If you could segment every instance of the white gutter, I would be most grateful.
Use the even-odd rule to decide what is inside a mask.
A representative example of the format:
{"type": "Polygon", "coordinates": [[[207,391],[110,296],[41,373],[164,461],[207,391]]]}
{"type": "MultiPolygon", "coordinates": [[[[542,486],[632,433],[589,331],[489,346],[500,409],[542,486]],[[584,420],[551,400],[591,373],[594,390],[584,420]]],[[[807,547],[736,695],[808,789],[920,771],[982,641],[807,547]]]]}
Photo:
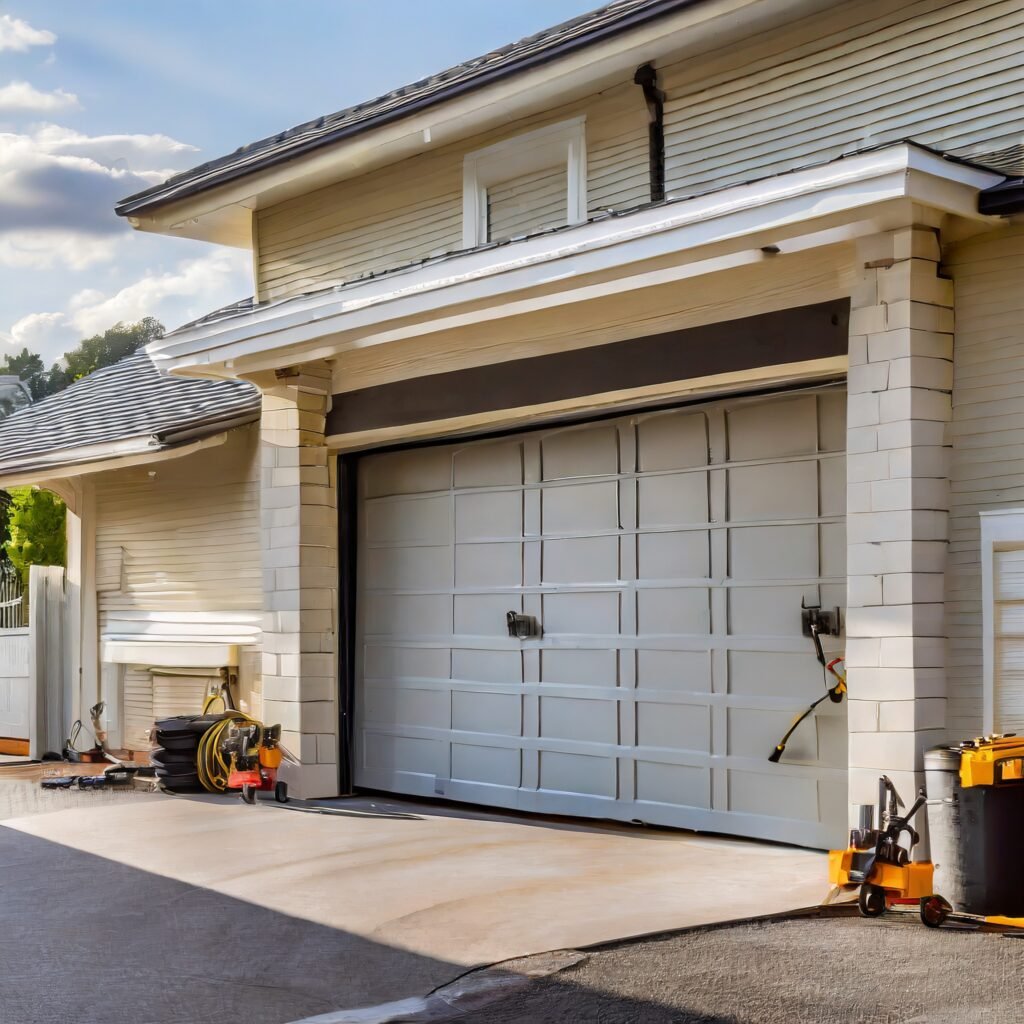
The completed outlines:
{"type": "MultiPolygon", "coordinates": [[[[170,335],[151,344],[146,351],[162,367],[185,372],[245,359],[250,371],[261,356],[268,367],[287,348],[289,361],[332,354],[354,346],[330,335],[377,329],[402,318],[419,318],[411,333],[426,333],[433,329],[428,320],[459,304],[485,301],[493,304],[479,319],[495,315],[495,307],[514,293],[564,280],[568,287],[548,304],[579,292],[578,301],[591,296],[570,283],[581,276],[670,257],[692,263],[702,248],[805,225],[812,231],[813,222],[859,215],[867,208],[896,199],[917,200],[948,213],[977,219],[976,192],[1002,180],[1000,175],[952,162],[907,143],[675,203],[671,203],[490,249],[472,252],[389,276],[256,308],[252,312],[170,335]]],[[[606,282],[598,286],[602,295],[615,288],[606,282]]],[[[631,288],[652,283],[634,279],[631,288]]]]}

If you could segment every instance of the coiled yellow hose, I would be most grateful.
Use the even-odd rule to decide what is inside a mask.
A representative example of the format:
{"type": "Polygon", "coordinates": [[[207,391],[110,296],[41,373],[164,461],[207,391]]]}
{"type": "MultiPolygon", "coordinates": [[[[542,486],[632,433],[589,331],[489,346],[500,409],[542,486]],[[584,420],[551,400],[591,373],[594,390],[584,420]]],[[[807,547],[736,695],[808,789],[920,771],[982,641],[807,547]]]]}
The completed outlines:
{"type": "Polygon", "coordinates": [[[210,694],[203,703],[202,715],[207,714],[215,702],[219,701],[228,716],[216,723],[203,734],[198,745],[196,762],[199,781],[205,789],[211,792],[223,792],[227,789],[231,766],[221,751],[222,741],[233,723],[255,724],[258,728],[257,744],[263,741],[263,723],[240,711],[227,708],[223,694],[210,694]]]}

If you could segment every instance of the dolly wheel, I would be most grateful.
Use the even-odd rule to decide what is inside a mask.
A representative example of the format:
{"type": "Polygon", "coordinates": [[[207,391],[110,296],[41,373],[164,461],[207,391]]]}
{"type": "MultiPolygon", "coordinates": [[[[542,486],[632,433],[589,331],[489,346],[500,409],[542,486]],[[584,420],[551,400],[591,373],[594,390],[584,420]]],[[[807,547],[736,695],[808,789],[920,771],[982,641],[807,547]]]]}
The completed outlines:
{"type": "Polygon", "coordinates": [[[861,915],[868,918],[878,917],[885,913],[887,907],[885,890],[877,886],[865,884],[861,887],[858,897],[858,907],[861,915]]]}
{"type": "Polygon", "coordinates": [[[922,923],[926,926],[932,928],[939,928],[947,919],[952,909],[951,905],[941,896],[933,895],[920,899],[920,915],[922,923]]]}
{"type": "Polygon", "coordinates": [[[244,803],[251,804],[255,804],[256,800],[256,796],[254,788],[248,784],[242,785],[241,796],[244,803]]]}
{"type": "Polygon", "coordinates": [[[274,797],[277,802],[282,803],[287,803],[289,799],[288,794],[288,784],[284,781],[279,781],[275,783],[274,793],[274,797]]]}

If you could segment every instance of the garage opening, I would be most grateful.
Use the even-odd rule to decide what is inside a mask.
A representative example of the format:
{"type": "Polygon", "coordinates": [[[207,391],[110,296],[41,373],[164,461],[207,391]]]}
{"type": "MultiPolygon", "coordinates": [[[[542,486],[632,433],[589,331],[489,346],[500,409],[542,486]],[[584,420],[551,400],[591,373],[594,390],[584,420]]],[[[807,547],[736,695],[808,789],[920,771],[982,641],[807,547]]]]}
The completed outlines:
{"type": "Polygon", "coordinates": [[[801,605],[845,605],[845,392],[834,388],[729,400],[365,457],[359,463],[354,749],[354,783],[361,787],[531,811],[660,824],[824,847],[841,840],[846,824],[847,707],[828,703],[794,735],[782,765],[766,759],[794,713],[824,691],[821,669],[801,628],[801,605]],[[508,612],[529,617],[518,631],[536,635],[509,636],[508,612]]]}

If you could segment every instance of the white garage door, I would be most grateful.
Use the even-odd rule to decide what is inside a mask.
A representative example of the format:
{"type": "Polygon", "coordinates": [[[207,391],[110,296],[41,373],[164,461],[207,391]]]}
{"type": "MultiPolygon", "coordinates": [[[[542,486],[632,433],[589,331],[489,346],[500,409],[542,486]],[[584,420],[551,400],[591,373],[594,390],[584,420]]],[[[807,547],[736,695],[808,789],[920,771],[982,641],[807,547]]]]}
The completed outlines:
{"type": "Polygon", "coordinates": [[[846,708],[829,703],[793,737],[784,763],[772,766],[766,759],[795,712],[823,693],[823,675],[801,630],[800,600],[829,607],[845,603],[845,394],[832,391],[723,402],[479,441],[367,457],[361,461],[355,779],[358,786],[535,811],[647,822],[775,839],[819,847],[842,841],[846,818],[846,708]],[[544,632],[540,639],[511,639],[505,623],[509,609],[536,617],[544,632]]]}

